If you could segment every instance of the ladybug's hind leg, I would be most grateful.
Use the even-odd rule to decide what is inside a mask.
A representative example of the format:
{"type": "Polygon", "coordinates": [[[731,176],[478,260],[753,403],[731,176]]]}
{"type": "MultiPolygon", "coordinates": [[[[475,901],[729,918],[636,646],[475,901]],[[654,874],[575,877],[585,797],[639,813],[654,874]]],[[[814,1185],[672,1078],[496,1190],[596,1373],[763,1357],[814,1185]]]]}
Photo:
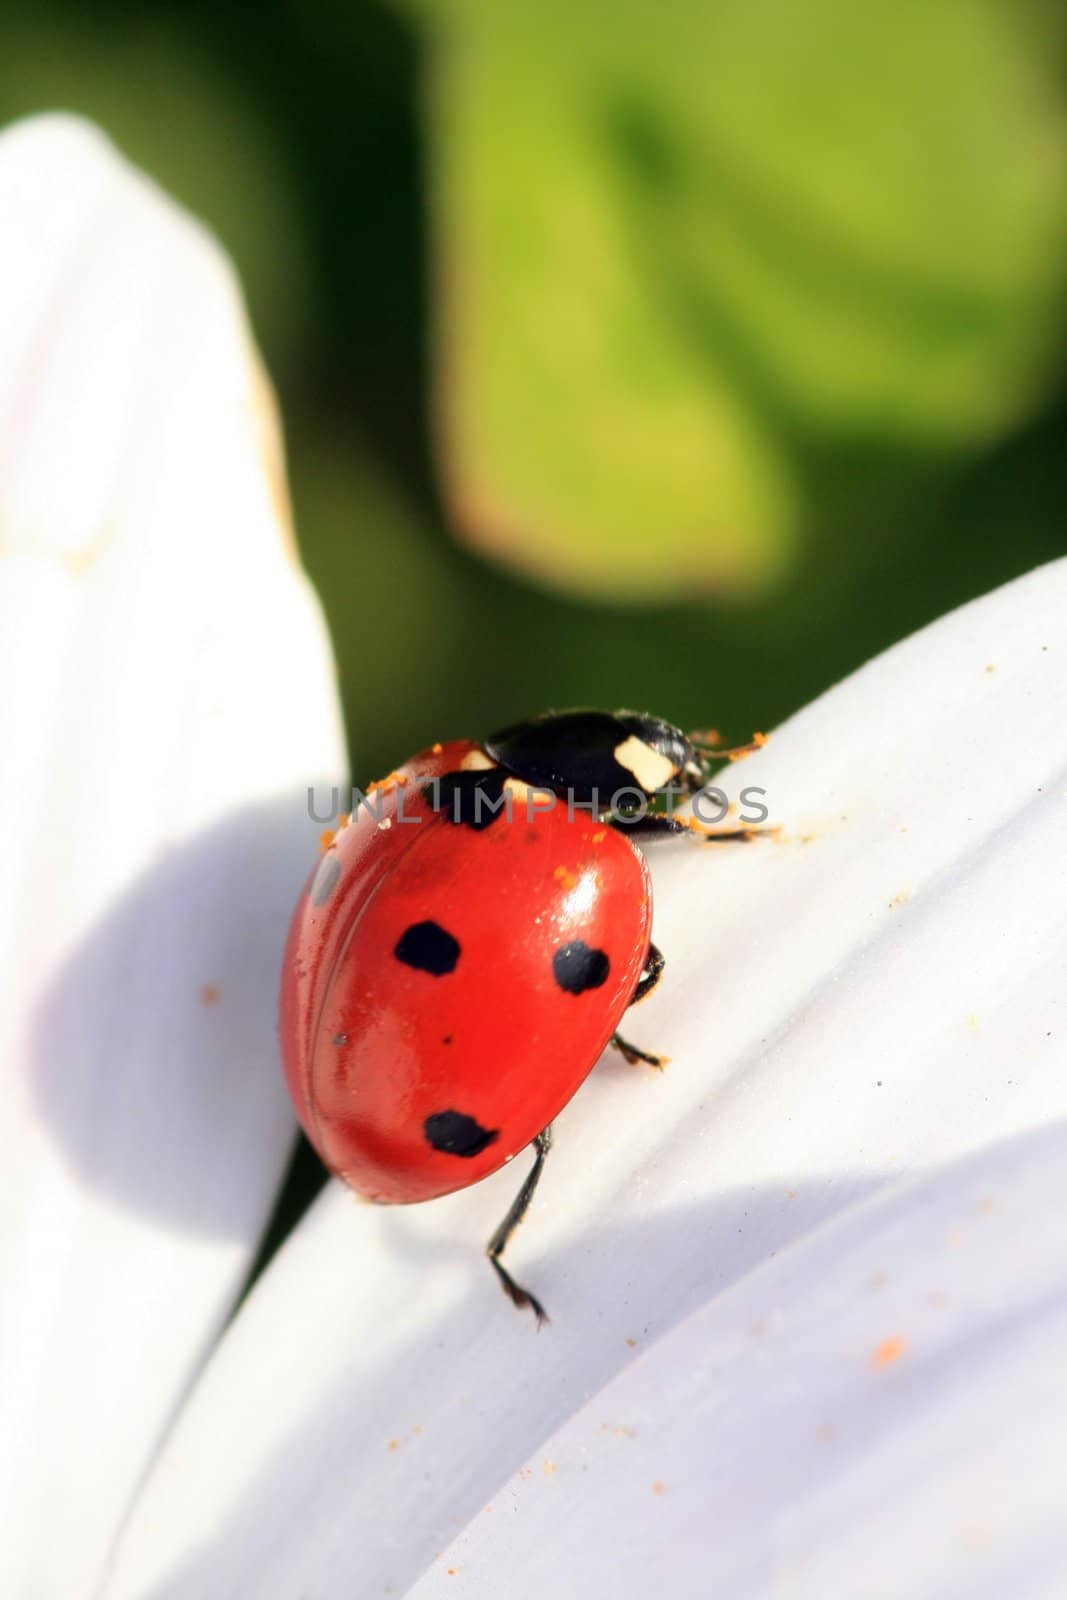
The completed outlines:
{"type": "Polygon", "coordinates": [[[505,1292],[518,1308],[527,1307],[533,1310],[539,1326],[549,1319],[542,1305],[534,1295],[516,1282],[501,1262],[500,1258],[517,1226],[522,1220],[531,1202],[542,1172],[547,1154],[552,1142],[552,1128],[550,1123],[534,1140],[535,1161],[512,1205],[487,1245],[487,1254],[505,1292]]]}
{"type": "MultiPolygon", "coordinates": [[[[630,1004],[635,1004],[645,998],[657,985],[664,969],[665,959],[662,953],[654,943],[650,944],[644,967],[630,1004]]],[[[666,1058],[639,1048],[631,1044],[616,1032],[609,1041],[617,1048],[629,1064],[634,1065],[642,1062],[659,1069],[663,1068],[666,1058]]]]}

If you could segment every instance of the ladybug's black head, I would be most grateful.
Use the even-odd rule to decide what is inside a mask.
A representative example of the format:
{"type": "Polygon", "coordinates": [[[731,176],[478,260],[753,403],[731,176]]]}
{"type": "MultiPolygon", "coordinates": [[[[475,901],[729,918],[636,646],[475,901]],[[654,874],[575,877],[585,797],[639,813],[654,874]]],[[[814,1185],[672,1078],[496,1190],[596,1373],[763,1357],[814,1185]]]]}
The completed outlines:
{"type": "Polygon", "coordinates": [[[484,743],[485,752],[509,773],[530,785],[581,800],[591,800],[594,790],[600,804],[607,808],[617,792],[636,789],[648,797],[672,783],[694,793],[706,780],[694,745],[682,732],[662,719],[638,712],[578,709],[561,712],[548,712],[495,733],[484,743]]]}

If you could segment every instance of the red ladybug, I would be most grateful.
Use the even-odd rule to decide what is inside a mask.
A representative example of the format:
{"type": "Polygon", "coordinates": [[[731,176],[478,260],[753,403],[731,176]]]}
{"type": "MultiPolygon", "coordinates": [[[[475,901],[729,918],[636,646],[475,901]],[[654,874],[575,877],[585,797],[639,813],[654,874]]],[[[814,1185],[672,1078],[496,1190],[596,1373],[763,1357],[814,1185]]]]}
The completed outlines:
{"type": "Polygon", "coordinates": [[[513,1280],[499,1258],[533,1196],[550,1142],[552,1123],[611,1042],[631,1060],[660,1060],[627,1044],[616,1030],[628,1006],[648,994],[660,976],[664,960],[651,939],[652,899],[648,868],[634,838],[693,831],[689,822],[648,808],[650,799],[669,784],[693,794],[707,779],[698,744],[661,719],[635,713],[584,710],[549,714],[510,727],[481,744],[458,740],[421,752],[372,791],[322,856],[294,912],[283,968],[280,1033],[287,1081],[301,1124],[326,1166],[354,1189],[376,1202],[409,1203],[445,1195],[491,1174],[533,1142],[536,1162],[488,1248],[489,1257],[510,1299],[545,1319],[541,1303],[513,1280]]]}

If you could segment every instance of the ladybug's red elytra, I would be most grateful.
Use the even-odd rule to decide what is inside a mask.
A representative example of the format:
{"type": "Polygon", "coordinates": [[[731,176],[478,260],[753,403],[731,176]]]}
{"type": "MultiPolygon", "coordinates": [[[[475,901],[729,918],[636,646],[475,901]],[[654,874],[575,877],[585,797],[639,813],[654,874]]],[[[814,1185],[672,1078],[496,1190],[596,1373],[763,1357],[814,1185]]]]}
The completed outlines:
{"type": "MultiPolygon", "coordinates": [[[[487,1249],[492,1265],[511,1300],[545,1318],[539,1299],[516,1283],[500,1260],[507,1241],[528,1207],[550,1146],[552,1124],[610,1043],[632,1060],[660,1061],[628,1044],[617,1031],[624,1012],[658,982],[664,960],[652,941],[652,896],[648,867],[634,839],[665,833],[694,835],[691,823],[647,806],[669,784],[692,795],[706,782],[708,756],[701,743],[658,718],[631,712],[574,711],[544,714],[504,730],[480,744],[457,740],[422,751],[384,781],[329,843],[296,906],[285,955],[281,996],[281,1040],[287,1081],[301,1124],[326,1166],[359,1193],[378,1202],[411,1203],[446,1195],[491,1174],[532,1143],[536,1162],[487,1249]]],[[[747,838],[751,830],[706,833],[708,839],[747,838]]]]}

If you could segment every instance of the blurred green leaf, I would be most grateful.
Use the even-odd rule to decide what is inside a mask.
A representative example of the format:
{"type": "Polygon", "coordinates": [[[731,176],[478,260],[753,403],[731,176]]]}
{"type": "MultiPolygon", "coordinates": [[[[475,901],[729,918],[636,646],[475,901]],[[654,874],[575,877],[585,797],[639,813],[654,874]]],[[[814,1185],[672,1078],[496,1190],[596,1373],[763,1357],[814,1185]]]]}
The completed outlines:
{"type": "Polygon", "coordinates": [[[872,0],[862,8],[843,0],[674,0],[509,7],[483,0],[433,0],[412,9],[430,28],[429,152],[438,259],[438,404],[443,475],[456,522],[474,543],[543,580],[605,596],[651,598],[703,589],[753,591],[775,578],[825,515],[817,480],[829,449],[869,454],[876,489],[932,460],[959,458],[1025,419],[1049,385],[1064,291],[1066,134],[1052,51],[1038,10],[999,0],[872,0]]]}

